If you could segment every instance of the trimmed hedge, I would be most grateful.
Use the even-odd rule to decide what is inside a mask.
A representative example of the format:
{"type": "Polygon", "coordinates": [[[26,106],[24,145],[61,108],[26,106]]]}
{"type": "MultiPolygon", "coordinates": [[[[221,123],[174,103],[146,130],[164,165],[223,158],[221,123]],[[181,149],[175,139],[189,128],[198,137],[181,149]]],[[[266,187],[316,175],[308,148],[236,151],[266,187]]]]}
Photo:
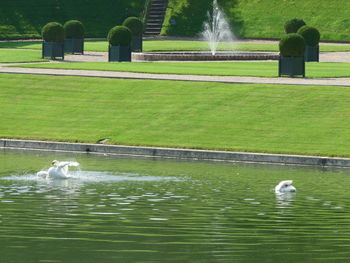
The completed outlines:
{"type": "Polygon", "coordinates": [[[84,26],[83,25],[80,21],[76,20],[69,20],[63,25],[65,32],[66,39],[67,38],[75,38],[80,39],[84,38],[85,30],[84,26]]]}
{"type": "Polygon", "coordinates": [[[106,37],[109,29],[116,25],[120,25],[127,17],[134,16],[138,17],[142,15],[145,3],[145,0],[99,0],[98,2],[94,0],[1,0],[0,23],[0,39],[14,39],[37,38],[41,38],[41,30],[44,25],[51,21],[56,21],[62,24],[71,19],[76,19],[82,22],[86,30],[85,37],[106,37]]]}
{"type": "Polygon", "coordinates": [[[129,18],[125,19],[122,25],[128,27],[134,36],[137,36],[142,35],[144,27],[143,23],[139,18],[135,17],[127,17],[129,18]]]}
{"type": "Polygon", "coordinates": [[[124,26],[114,26],[109,32],[107,38],[111,46],[126,46],[130,44],[132,39],[132,34],[129,28],[128,28],[124,26]]]}
{"type": "Polygon", "coordinates": [[[284,57],[303,57],[304,55],[306,45],[305,42],[304,38],[300,35],[296,33],[290,33],[285,36],[280,40],[279,45],[280,55],[284,57]]]}
{"type": "Polygon", "coordinates": [[[51,22],[47,24],[42,28],[42,35],[43,39],[47,42],[64,42],[65,34],[63,26],[59,23],[55,22],[51,22]]]}
{"type": "Polygon", "coordinates": [[[286,22],[284,26],[285,31],[287,34],[292,33],[296,33],[300,27],[301,27],[307,24],[301,19],[295,18],[287,21],[286,22]]]}
{"type": "Polygon", "coordinates": [[[306,25],[304,26],[303,26],[296,32],[299,34],[304,38],[306,45],[311,46],[316,46],[319,44],[320,38],[320,33],[315,27],[311,27],[306,25]]]}

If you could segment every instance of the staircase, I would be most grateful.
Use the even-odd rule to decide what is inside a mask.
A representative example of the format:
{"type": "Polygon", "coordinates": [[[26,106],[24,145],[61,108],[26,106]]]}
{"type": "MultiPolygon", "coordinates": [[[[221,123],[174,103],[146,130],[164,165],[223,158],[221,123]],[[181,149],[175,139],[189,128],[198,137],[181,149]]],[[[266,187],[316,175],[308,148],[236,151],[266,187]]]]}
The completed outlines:
{"type": "Polygon", "coordinates": [[[167,6],[168,0],[151,0],[151,3],[148,15],[146,27],[144,34],[144,36],[155,36],[159,35],[161,30],[167,6]]]}

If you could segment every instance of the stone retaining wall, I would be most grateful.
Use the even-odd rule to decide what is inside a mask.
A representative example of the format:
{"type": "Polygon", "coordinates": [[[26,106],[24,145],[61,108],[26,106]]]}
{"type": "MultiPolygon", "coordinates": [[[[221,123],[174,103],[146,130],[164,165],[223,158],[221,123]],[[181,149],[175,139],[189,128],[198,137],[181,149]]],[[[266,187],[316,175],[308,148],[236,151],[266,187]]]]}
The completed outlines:
{"type": "Polygon", "coordinates": [[[0,139],[0,148],[7,149],[30,149],[55,151],[78,152],[94,153],[116,155],[144,156],[188,159],[226,161],[252,162],[263,163],[270,163],[292,165],[310,165],[323,166],[346,167],[350,167],[350,158],[337,158],[309,156],[271,154],[253,153],[235,152],[219,151],[197,150],[153,147],[120,146],[114,145],[89,144],[79,143],[48,142],[50,141],[34,141],[7,139],[0,139]]]}

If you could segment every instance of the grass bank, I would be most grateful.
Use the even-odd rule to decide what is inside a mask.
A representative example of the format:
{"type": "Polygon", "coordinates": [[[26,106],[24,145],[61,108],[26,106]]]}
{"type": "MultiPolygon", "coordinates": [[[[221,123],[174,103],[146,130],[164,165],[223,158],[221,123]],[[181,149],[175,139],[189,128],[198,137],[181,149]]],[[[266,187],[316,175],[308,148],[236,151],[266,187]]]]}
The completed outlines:
{"type": "MultiPolygon", "coordinates": [[[[218,0],[219,4],[225,12],[233,30],[237,36],[248,38],[280,38],[285,34],[283,26],[286,20],[297,17],[303,19],[306,23],[319,29],[321,33],[321,40],[346,41],[350,41],[350,21],[349,17],[350,1],[336,0],[329,1],[321,0],[310,0],[306,1],[302,0],[285,1],[277,0],[257,0],[253,1],[241,0],[218,0]]],[[[212,0],[170,0],[162,30],[162,34],[169,35],[198,35],[202,30],[203,21],[207,20],[207,12],[211,7],[212,0]]]]}
{"type": "MultiPolygon", "coordinates": [[[[143,48],[145,52],[156,51],[202,51],[209,50],[207,42],[201,41],[162,40],[144,40],[143,44],[143,48]]],[[[265,51],[278,52],[278,43],[274,44],[267,43],[251,43],[237,42],[232,44],[226,43],[220,43],[217,50],[227,50],[250,51],[265,51]]],[[[17,42],[13,41],[7,42],[0,42],[0,48],[11,48],[36,49],[38,50],[42,48],[41,41],[21,41],[17,42]]],[[[95,51],[108,52],[108,42],[101,40],[86,40],[84,45],[85,51],[95,51]]],[[[350,51],[350,45],[341,45],[323,44],[319,47],[321,52],[341,52],[350,51]]]]}
{"type": "MultiPolygon", "coordinates": [[[[267,77],[278,77],[278,62],[143,62],[116,63],[100,62],[79,62],[77,63],[68,63],[30,64],[22,65],[19,67],[34,68],[72,69],[86,70],[115,71],[129,72],[146,73],[171,74],[194,75],[232,76],[244,76],[267,77]]],[[[321,78],[338,77],[350,77],[350,63],[324,63],[310,62],[306,64],[306,76],[309,77],[321,78]]]]}
{"type": "Polygon", "coordinates": [[[0,129],[0,137],[65,141],[94,142],[102,138],[110,138],[110,143],[118,144],[160,146],[228,150],[321,155],[350,156],[348,135],[350,131],[350,89],[342,87],[242,84],[202,83],[141,80],[122,80],[94,78],[16,75],[0,74],[0,110],[2,114],[0,129]]]}

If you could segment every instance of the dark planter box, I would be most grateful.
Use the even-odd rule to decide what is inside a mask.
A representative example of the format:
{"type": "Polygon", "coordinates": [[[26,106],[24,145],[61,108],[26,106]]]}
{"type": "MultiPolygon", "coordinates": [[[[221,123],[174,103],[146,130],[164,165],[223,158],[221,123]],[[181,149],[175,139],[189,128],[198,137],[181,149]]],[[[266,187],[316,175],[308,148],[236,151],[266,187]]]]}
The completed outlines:
{"type": "Polygon", "coordinates": [[[109,62],[113,62],[114,61],[119,62],[126,61],[130,62],[131,60],[131,50],[130,46],[109,46],[108,59],[109,62]]]}
{"type": "Polygon", "coordinates": [[[84,54],[84,39],[70,38],[66,38],[64,42],[64,50],[66,53],[70,53],[74,54],[75,53],[84,54]]]}
{"type": "Polygon", "coordinates": [[[319,62],[319,47],[318,45],[316,46],[306,46],[304,57],[305,57],[305,61],[308,62],[314,61],[315,62],[319,62]]]}
{"type": "Polygon", "coordinates": [[[134,52],[142,52],[143,44],[142,39],[142,35],[138,36],[133,36],[132,38],[131,47],[131,51],[134,52]]]}
{"type": "Polygon", "coordinates": [[[46,57],[50,57],[51,59],[55,59],[58,57],[62,58],[64,61],[64,42],[49,42],[43,41],[42,44],[42,58],[46,57]]]}
{"type": "Polygon", "coordinates": [[[305,64],[304,57],[284,57],[280,56],[279,59],[279,77],[285,75],[292,77],[301,75],[301,76],[305,77],[305,64]]]}

